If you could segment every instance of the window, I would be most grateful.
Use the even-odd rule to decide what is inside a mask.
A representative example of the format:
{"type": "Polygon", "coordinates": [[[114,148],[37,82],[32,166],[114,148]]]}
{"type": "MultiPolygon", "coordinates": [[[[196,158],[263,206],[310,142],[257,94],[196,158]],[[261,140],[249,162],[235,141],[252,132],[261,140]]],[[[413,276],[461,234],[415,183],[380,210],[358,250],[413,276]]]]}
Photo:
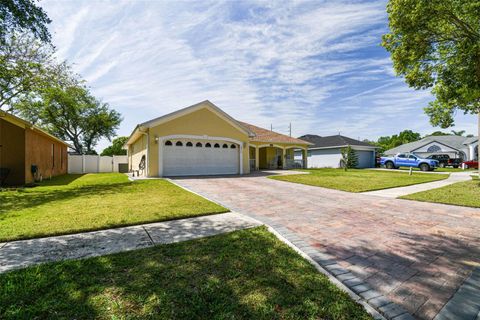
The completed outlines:
{"type": "Polygon", "coordinates": [[[172,142],[169,140],[168,139],[165,143],[166,146],[172,146],[172,142]]]}
{"type": "Polygon", "coordinates": [[[417,157],[413,155],[411,155],[410,154],[409,159],[417,160],[417,157]]]}
{"type": "Polygon", "coordinates": [[[183,143],[181,141],[177,141],[175,145],[178,146],[183,146],[183,143]]]}
{"type": "Polygon", "coordinates": [[[399,158],[406,158],[408,157],[404,154],[400,154],[396,157],[399,158]]]}
{"type": "Polygon", "coordinates": [[[433,146],[428,147],[427,152],[429,153],[433,153],[440,152],[442,150],[441,147],[440,147],[436,145],[431,145],[433,146]]]}
{"type": "Polygon", "coordinates": [[[202,143],[198,142],[196,143],[196,147],[202,147],[202,143]]]}
{"type": "Polygon", "coordinates": [[[188,147],[193,147],[193,146],[192,142],[187,142],[186,145],[188,147]]]}
{"type": "Polygon", "coordinates": [[[214,148],[220,148],[220,145],[217,143],[215,143],[214,148]]]}
{"type": "Polygon", "coordinates": [[[236,149],[236,145],[234,144],[233,144],[229,147],[232,149],[236,149]]]}
{"type": "Polygon", "coordinates": [[[223,144],[222,148],[228,148],[228,145],[227,144],[223,144]]]}
{"type": "Polygon", "coordinates": [[[205,146],[206,148],[210,148],[211,146],[211,144],[210,143],[206,143],[205,146]]]}

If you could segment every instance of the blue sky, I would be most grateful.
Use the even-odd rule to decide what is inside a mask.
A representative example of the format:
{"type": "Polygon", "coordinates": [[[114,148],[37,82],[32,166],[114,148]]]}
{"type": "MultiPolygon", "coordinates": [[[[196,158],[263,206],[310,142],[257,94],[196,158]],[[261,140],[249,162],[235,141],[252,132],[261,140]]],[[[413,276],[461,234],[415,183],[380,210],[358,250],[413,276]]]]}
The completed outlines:
{"type": "MultiPolygon", "coordinates": [[[[401,78],[395,77],[389,55],[380,45],[381,35],[387,31],[386,1],[261,1],[82,1],[44,0],[39,2],[53,21],[50,27],[60,60],[65,58],[86,79],[94,94],[122,114],[123,120],[118,135],[129,135],[136,124],[207,99],[237,119],[268,128],[272,124],[275,131],[286,133],[291,122],[294,137],[304,134],[332,135],[339,132],[352,138],[375,139],[382,135],[390,135],[409,128],[424,134],[437,130],[431,127],[423,109],[431,99],[431,93],[416,91],[407,87],[401,78]]],[[[456,116],[456,129],[474,133],[476,124],[474,116],[456,116]]],[[[98,150],[108,145],[108,141],[101,141],[98,150]]]]}

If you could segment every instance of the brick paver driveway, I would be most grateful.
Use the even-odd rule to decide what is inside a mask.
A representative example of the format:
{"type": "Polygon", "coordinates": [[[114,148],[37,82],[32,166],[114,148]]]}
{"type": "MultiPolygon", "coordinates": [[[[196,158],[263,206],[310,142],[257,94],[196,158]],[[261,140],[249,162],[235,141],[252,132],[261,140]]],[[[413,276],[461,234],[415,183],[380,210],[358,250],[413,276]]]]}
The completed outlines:
{"type": "Polygon", "coordinates": [[[245,177],[197,178],[175,179],[177,183],[219,202],[240,213],[253,214],[267,217],[286,226],[312,245],[337,257],[339,263],[395,302],[403,306],[416,317],[422,319],[432,319],[456,291],[465,279],[480,262],[480,210],[451,206],[375,197],[273,180],[262,176],[247,176],[245,177]]]}

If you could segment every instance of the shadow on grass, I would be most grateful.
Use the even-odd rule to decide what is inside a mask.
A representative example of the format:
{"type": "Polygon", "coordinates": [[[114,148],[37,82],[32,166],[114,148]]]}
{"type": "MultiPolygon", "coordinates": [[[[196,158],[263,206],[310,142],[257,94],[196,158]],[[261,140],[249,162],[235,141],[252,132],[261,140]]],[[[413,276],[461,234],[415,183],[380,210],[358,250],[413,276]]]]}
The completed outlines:
{"type": "Polygon", "coordinates": [[[50,180],[44,180],[40,183],[37,185],[42,187],[47,186],[63,186],[68,185],[72,183],[78,179],[82,178],[85,174],[67,174],[55,177],[50,180]]]}
{"type": "Polygon", "coordinates": [[[398,232],[394,243],[385,249],[373,242],[364,242],[355,246],[344,246],[337,244],[329,245],[325,248],[327,252],[350,264],[349,269],[358,276],[365,279],[375,289],[385,294],[389,294],[393,301],[403,305],[410,312],[420,319],[429,319],[433,318],[475,268],[480,265],[480,236],[472,233],[467,236],[453,237],[446,235],[420,235],[398,232]]]}
{"type": "Polygon", "coordinates": [[[100,185],[90,185],[73,188],[63,189],[42,190],[36,191],[35,189],[26,191],[18,190],[15,192],[10,192],[0,193],[0,221],[2,218],[2,214],[33,207],[57,201],[67,200],[75,198],[79,198],[87,196],[112,194],[121,193],[125,188],[132,187],[132,183],[130,182],[100,185]]]}
{"type": "Polygon", "coordinates": [[[297,319],[369,319],[365,311],[292,250],[277,240],[263,228],[256,228],[193,241],[185,242],[84,260],[45,265],[0,275],[0,319],[32,318],[142,318],[181,319],[278,319],[282,318],[297,319]]]}

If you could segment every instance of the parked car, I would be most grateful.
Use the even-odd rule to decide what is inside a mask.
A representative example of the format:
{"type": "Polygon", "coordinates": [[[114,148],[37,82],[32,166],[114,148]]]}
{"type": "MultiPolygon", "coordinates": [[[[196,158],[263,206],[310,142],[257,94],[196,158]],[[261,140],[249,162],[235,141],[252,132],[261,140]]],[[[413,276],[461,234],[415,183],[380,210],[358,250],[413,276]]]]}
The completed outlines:
{"type": "Polygon", "coordinates": [[[468,161],[464,161],[463,164],[464,164],[466,168],[471,168],[478,169],[478,161],[476,160],[470,160],[468,161]]]}
{"type": "Polygon", "coordinates": [[[425,159],[411,153],[400,153],[393,157],[381,157],[381,165],[385,166],[388,169],[397,169],[400,167],[414,167],[418,168],[423,171],[432,171],[439,166],[439,162],[437,160],[429,159],[425,159]]]}
{"type": "Polygon", "coordinates": [[[442,168],[450,166],[451,167],[458,168],[461,164],[463,160],[460,158],[452,158],[447,154],[436,154],[426,157],[426,159],[430,159],[437,160],[439,163],[439,167],[442,168]]]}

